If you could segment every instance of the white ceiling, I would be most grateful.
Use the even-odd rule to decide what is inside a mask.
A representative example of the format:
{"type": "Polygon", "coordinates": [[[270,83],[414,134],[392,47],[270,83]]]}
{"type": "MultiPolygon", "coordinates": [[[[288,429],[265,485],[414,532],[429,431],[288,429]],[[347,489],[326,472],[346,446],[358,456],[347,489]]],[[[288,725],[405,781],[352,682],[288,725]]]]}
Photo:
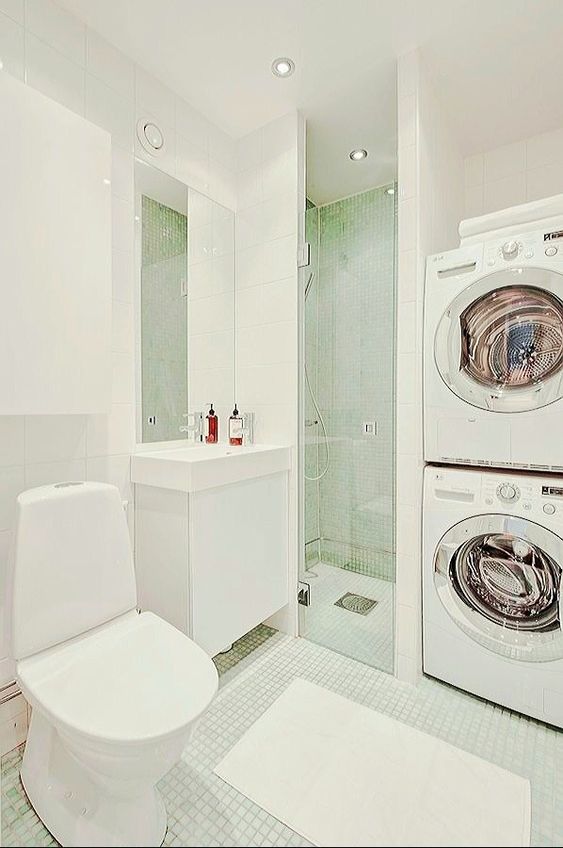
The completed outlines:
{"type": "Polygon", "coordinates": [[[308,122],[308,192],[318,204],[393,180],[396,175],[396,56],[421,45],[446,107],[456,122],[464,152],[473,152],[563,124],[563,98],[559,90],[563,72],[563,2],[559,0],[355,0],[163,0],[60,0],[64,5],[234,137],[238,137],[295,108],[303,110],[308,122]],[[289,79],[277,79],[270,73],[271,60],[286,54],[296,62],[296,73],[289,79]],[[360,146],[369,149],[369,158],[356,164],[347,159],[350,149],[360,146]]]}

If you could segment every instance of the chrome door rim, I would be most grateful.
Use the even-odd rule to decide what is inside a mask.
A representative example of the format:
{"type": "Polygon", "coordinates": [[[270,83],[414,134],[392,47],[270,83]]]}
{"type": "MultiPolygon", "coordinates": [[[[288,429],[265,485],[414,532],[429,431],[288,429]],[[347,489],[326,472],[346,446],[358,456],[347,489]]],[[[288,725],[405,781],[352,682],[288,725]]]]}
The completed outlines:
{"type": "Polygon", "coordinates": [[[437,545],[433,563],[433,578],[438,597],[449,616],[462,631],[475,641],[495,653],[520,661],[537,662],[552,661],[563,657],[563,633],[561,628],[562,610],[561,585],[563,557],[563,540],[544,527],[526,519],[500,514],[490,514],[469,517],[461,521],[448,530],[437,545]],[[452,560],[474,540],[487,535],[501,535],[509,537],[541,552],[556,567],[551,578],[556,610],[550,610],[550,615],[538,616],[538,629],[534,629],[527,620],[526,627],[519,628],[500,623],[500,616],[487,616],[478,602],[471,604],[471,592],[463,593],[455,586],[452,577],[452,560]]]}
{"type": "Polygon", "coordinates": [[[452,300],[439,321],[434,338],[434,360],[441,378],[447,387],[457,396],[472,406],[486,410],[503,413],[523,412],[549,405],[563,397],[563,287],[563,274],[546,269],[517,267],[496,272],[480,279],[467,287],[452,300]],[[509,288],[536,293],[536,308],[538,303],[538,295],[545,294],[546,308],[550,307],[559,313],[555,322],[558,326],[554,337],[561,336],[560,349],[555,352],[556,363],[551,373],[547,369],[546,376],[535,380],[527,385],[488,385],[478,380],[462,363],[466,355],[462,324],[471,309],[509,288]]]}

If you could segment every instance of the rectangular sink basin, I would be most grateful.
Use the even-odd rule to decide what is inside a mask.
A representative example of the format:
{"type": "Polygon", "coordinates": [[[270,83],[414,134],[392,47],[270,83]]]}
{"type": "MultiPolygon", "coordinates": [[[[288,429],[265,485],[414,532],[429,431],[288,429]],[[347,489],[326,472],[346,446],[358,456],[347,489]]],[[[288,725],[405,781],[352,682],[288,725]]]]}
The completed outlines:
{"type": "Polygon", "coordinates": [[[133,483],[187,492],[193,492],[230,484],[249,479],[289,470],[291,461],[289,447],[263,445],[237,446],[219,445],[197,445],[136,453],[131,458],[131,479],[133,483]]]}

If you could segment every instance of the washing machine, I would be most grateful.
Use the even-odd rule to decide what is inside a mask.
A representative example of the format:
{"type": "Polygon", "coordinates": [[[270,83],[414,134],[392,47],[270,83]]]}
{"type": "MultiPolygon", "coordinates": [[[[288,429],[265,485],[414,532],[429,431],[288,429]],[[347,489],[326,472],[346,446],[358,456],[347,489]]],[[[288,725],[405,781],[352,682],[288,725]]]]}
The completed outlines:
{"type": "Polygon", "coordinates": [[[520,468],[563,472],[563,194],[460,223],[461,246],[457,249],[427,258],[424,334],[424,400],[425,458],[428,462],[520,468]]]}
{"type": "Polygon", "coordinates": [[[563,642],[562,619],[563,522],[563,476],[426,466],[424,480],[423,533],[423,672],[466,691],[563,728],[563,642]]]}

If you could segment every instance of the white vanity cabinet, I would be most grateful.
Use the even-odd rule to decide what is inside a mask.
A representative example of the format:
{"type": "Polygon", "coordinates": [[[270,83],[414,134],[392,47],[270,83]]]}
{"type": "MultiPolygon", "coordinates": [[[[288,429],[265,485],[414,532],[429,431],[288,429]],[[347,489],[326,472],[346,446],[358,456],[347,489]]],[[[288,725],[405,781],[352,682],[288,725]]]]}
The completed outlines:
{"type": "Polygon", "coordinates": [[[0,230],[2,234],[0,253],[1,297],[0,322],[0,415],[103,413],[109,411],[111,400],[111,149],[110,134],[0,70],[0,108],[4,119],[0,140],[0,230]]]}
{"type": "Polygon", "coordinates": [[[136,486],[135,552],[139,607],[153,611],[187,633],[213,657],[288,603],[288,484],[289,448],[235,448],[230,453],[219,445],[136,454],[132,459],[132,479],[136,486]]]}

